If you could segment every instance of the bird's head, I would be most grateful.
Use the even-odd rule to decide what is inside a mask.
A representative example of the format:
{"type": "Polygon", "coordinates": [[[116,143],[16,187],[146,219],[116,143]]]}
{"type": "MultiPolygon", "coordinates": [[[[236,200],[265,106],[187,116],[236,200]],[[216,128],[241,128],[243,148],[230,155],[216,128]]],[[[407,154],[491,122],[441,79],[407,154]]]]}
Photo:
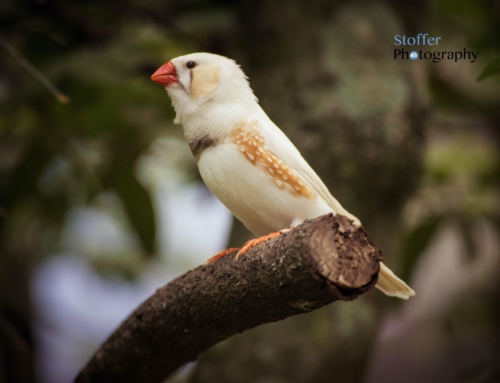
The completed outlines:
{"type": "Polygon", "coordinates": [[[150,78],[164,87],[171,98],[179,120],[184,114],[194,113],[203,106],[214,104],[220,105],[229,103],[251,101],[255,102],[256,99],[248,83],[247,78],[236,62],[223,56],[207,53],[194,53],[175,58],[163,65],[150,78]]]}

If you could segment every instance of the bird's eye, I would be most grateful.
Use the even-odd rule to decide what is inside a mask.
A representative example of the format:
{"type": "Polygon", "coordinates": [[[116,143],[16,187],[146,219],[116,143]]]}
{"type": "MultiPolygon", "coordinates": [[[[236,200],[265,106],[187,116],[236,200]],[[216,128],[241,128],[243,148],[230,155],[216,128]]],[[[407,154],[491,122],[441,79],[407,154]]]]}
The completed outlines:
{"type": "Polygon", "coordinates": [[[195,67],[196,65],[197,64],[193,61],[189,61],[188,63],[187,61],[186,67],[189,69],[191,69],[195,67]]]}

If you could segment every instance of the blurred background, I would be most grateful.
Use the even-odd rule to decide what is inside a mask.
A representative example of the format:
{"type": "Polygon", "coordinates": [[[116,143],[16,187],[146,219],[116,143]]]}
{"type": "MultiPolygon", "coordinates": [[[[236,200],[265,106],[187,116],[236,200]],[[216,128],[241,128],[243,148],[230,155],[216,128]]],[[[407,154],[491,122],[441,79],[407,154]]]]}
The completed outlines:
{"type": "Polygon", "coordinates": [[[239,246],[251,236],[203,185],[164,90],[150,80],[150,74],[171,58],[198,50],[234,57],[243,67],[265,111],[292,140],[345,208],[358,216],[384,255],[384,261],[414,288],[418,295],[405,303],[373,291],[350,303],[336,303],[320,310],[256,328],[216,345],[170,380],[177,382],[369,382],[500,382],[500,195],[500,59],[500,2],[494,0],[342,1],[205,0],[173,1],[132,0],[70,1],[36,0],[2,0],[0,11],[0,382],[69,383],[101,343],[137,305],[165,283],[201,263],[226,246],[239,246]],[[394,34],[441,36],[439,50],[480,51],[476,62],[394,60],[394,34]]]}

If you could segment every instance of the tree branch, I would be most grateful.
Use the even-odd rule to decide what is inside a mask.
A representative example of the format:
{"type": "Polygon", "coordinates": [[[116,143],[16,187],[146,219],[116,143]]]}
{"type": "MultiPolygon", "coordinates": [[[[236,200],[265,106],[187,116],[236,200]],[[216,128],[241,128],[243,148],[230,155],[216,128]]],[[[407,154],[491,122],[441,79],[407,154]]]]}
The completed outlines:
{"type": "Polygon", "coordinates": [[[281,320],[290,316],[314,310],[337,300],[351,301],[374,286],[378,275],[381,252],[375,248],[366,232],[343,216],[326,215],[304,223],[279,237],[270,240],[252,249],[236,262],[231,254],[212,264],[201,266],[179,277],[160,289],[136,309],[107,340],[76,378],[76,383],[119,382],[146,382],[150,383],[161,382],[179,367],[187,362],[195,360],[199,354],[215,344],[233,335],[266,323],[281,320]]]}

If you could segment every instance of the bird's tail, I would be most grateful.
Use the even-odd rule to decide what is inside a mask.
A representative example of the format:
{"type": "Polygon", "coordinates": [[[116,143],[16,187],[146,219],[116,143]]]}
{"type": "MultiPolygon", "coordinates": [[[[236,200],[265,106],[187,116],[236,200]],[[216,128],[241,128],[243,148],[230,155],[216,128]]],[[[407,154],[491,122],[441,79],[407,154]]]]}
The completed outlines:
{"type": "Polygon", "coordinates": [[[407,300],[410,296],[414,296],[415,292],[403,281],[396,276],[390,269],[381,262],[380,263],[380,268],[378,280],[376,287],[387,295],[407,300]]]}

